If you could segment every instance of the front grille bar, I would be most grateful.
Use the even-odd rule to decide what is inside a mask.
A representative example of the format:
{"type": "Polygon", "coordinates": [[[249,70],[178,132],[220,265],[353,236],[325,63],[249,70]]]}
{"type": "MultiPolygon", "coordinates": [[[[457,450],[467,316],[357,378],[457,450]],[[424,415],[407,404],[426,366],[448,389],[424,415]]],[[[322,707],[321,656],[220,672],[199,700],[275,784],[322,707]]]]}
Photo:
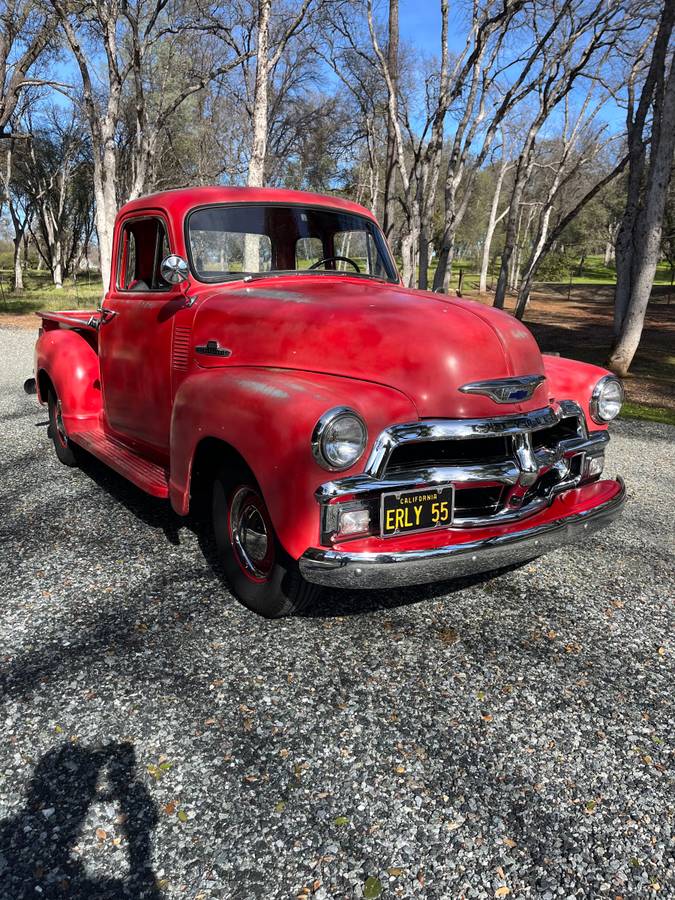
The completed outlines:
{"type": "MultiPolygon", "coordinates": [[[[390,456],[396,447],[404,443],[509,436],[528,433],[556,425],[566,415],[562,403],[527,413],[495,417],[487,419],[429,420],[393,425],[383,431],[376,440],[364,469],[365,474],[374,478],[380,478],[385,473],[390,456]]],[[[573,404],[578,412],[567,412],[568,415],[582,414],[580,408],[573,404]]]]}
{"type": "Polygon", "coordinates": [[[531,413],[477,420],[429,420],[392,426],[381,433],[375,442],[363,473],[328,482],[317,488],[316,497],[324,511],[322,519],[325,523],[327,506],[344,501],[367,502],[374,500],[384,491],[429,487],[444,483],[483,488],[502,486],[501,503],[481,514],[455,517],[455,524],[461,527],[518,520],[546,506],[555,495],[580,483],[584,475],[585,458],[602,454],[609,437],[605,431],[588,434],[582,409],[574,401],[562,401],[558,404],[531,413]],[[492,437],[506,436],[512,445],[512,455],[508,459],[457,464],[417,465],[410,468],[386,467],[394,450],[404,444],[492,437]],[[531,433],[558,425],[562,419],[575,419],[569,430],[574,435],[557,441],[554,446],[534,446],[531,433]],[[560,467],[561,475],[555,475],[556,467],[560,467]],[[551,472],[547,480],[541,478],[551,472]]]}

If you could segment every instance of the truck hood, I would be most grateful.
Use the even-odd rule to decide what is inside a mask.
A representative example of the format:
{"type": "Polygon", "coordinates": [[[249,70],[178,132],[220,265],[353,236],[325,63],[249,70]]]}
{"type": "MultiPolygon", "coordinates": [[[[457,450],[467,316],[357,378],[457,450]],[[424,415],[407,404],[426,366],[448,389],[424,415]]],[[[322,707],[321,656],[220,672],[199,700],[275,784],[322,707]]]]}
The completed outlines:
{"type": "MultiPolygon", "coordinates": [[[[549,400],[546,382],[539,386],[528,401],[501,405],[485,395],[460,393],[459,388],[470,382],[525,375],[545,375],[543,361],[533,336],[517,319],[478,303],[370,280],[345,277],[301,275],[277,277],[223,287],[201,300],[194,321],[193,346],[202,346],[213,340],[232,353],[226,357],[198,355],[199,366],[249,366],[282,368],[315,372],[374,382],[392,387],[411,398],[421,417],[484,417],[542,408],[549,400]]],[[[354,386],[353,404],[358,407],[358,385],[354,386]]]]}

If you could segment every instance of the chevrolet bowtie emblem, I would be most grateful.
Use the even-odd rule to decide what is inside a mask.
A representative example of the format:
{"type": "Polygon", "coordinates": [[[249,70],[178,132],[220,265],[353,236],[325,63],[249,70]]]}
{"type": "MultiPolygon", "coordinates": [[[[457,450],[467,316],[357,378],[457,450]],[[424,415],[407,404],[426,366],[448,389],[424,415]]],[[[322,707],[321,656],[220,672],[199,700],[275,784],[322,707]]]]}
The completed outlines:
{"type": "Polygon", "coordinates": [[[529,376],[513,377],[469,383],[458,388],[461,392],[471,394],[481,394],[489,397],[497,403],[503,404],[508,403],[514,403],[530,399],[535,391],[545,380],[545,375],[531,375],[529,376]]]}

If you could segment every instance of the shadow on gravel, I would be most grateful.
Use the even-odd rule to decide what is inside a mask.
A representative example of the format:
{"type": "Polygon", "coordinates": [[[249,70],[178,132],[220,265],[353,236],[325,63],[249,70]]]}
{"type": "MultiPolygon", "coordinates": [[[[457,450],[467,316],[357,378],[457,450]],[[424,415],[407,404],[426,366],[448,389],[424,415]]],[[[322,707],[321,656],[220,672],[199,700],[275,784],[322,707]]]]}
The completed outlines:
{"type": "MultiPolygon", "coordinates": [[[[2,896],[20,900],[38,896],[44,898],[68,897],[72,900],[119,900],[123,898],[147,898],[157,900],[161,897],[150,863],[151,832],[158,820],[156,807],[144,786],[135,776],[135,751],[130,743],[120,743],[95,749],[69,744],[51,750],[39,760],[28,790],[25,809],[15,816],[0,823],[0,882],[3,886],[2,896]],[[88,874],[84,865],[72,852],[78,842],[92,845],[100,836],[80,833],[92,802],[116,803],[120,813],[118,820],[126,842],[128,865],[128,877],[96,877],[88,874]],[[97,789],[103,775],[107,789],[97,789]]],[[[103,840],[111,840],[108,833],[103,840]]]]}

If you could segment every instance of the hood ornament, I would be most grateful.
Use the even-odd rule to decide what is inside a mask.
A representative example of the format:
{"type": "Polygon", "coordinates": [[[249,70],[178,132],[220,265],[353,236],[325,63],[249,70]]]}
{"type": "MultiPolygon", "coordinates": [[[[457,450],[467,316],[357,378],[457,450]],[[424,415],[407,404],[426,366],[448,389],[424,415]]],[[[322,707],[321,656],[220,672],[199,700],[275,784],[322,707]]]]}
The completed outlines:
{"type": "Polygon", "coordinates": [[[535,391],[545,380],[545,375],[531,375],[527,376],[512,377],[468,383],[459,388],[460,392],[471,394],[478,394],[488,396],[497,403],[503,404],[508,403],[514,403],[530,399],[535,391]]]}

